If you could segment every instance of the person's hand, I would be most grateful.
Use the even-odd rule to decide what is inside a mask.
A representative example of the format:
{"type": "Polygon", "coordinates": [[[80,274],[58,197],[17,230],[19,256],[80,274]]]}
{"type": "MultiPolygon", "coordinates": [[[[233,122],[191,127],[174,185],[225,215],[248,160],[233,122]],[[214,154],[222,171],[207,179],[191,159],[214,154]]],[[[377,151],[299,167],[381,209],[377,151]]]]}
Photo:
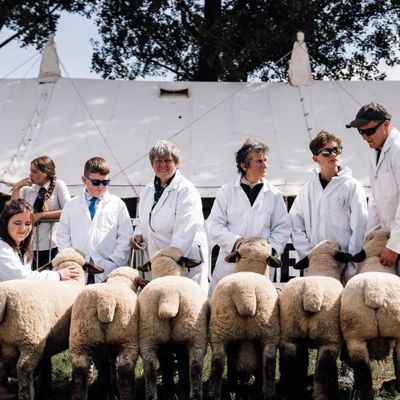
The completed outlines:
{"type": "Polygon", "coordinates": [[[398,255],[399,254],[391,250],[386,247],[381,253],[380,256],[380,261],[383,265],[388,266],[394,265],[396,263],[398,255]]]}
{"type": "Polygon", "coordinates": [[[58,272],[60,275],[61,281],[77,279],[79,277],[80,273],[79,268],[80,270],[80,267],[72,265],[58,271],[58,272]]]}
{"type": "Polygon", "coordinates": [[[38,212],[40,213],[34,213],[33,216],[33,223],[35,224],[42,219],[43,215],[43,212],[38,212]]]}
{"type": "Polygon", "coordinates": [[[234,245],[232,249],[232,252],[237,251],[240,246],[244,240],[245,239],[241,237],[236,240],[234,245]]]}
{"type": "Polygon", "coordinates": [[[11,190],[12,191],[16,190],[19,191],[22,187],[27,186],[31,186],[32,184],[32,180],[28,177],[26,177],[15,184],[11,190]]]}
{"type": "Polygon", "coordinates": [[[15,187],[17,187],[17,189],[20,189],[25,186],[30,186],[32,185],[32,181],[31,178],[27,177],[16,183],[15,187]]]}
{"type": "Polygon", "coordinates": [[[130,240],[130,245],[133,249],[138,250],[138,249],[142,249],[143,237],[142,235],[134,235],[130,240]]]}

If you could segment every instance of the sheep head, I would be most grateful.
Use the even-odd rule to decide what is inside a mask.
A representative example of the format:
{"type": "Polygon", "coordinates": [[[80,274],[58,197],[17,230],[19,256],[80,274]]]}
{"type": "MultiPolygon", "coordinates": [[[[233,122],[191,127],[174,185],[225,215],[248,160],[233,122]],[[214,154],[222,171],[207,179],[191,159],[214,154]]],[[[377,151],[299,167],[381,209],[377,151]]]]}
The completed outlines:
{"type": "Polygon", "coordinates": [[[340,246],[338,242],[334,240],[326,240],[321,242],[312,249],[309,255],[298,262],[294,267],[296,269],[303,269],[310,268],[307,272],[307,276],[313,275],[330,276],[339,279],[344,269],[346,263],[350,262],[354,259],[351,254],[340,251],[340,246]]]}
{"type": "Polygon", "coordinates": [[[143,286],[144,279],[141,278],[137,270],[127,266],[123,266],[115,269],[109,274],[105,282],[118,285],[124,284],[129,286],[133,291],[137,292],[138,288],[143,286]]]}
{"type": "Polygon", "coordinates": [[[77,265],[81,267],[81,272],[78,280],[84,279],[83,271],[90,272],[88,273],[96,274],[104,272],[102,268],[95,266],[92,264],[85,262],[85,258],[84,254],[80,251],[76,249],[72,248],[67,248],[62,250],[56,255],[52,261],[46,264],[38,270],[41,271],[47,269],[51,269],[57,271],[67,267],[71,265],[77,265]]]}
{"type": "Polygon", "coordinates": [[[236,263],[236,272],[255,272],[264,275],[268,275],[268,265],[277,268],[281,266],[279,259],[275,256],[276,252],[268,242],[267,240],[259,237],[252,237],[243,240],[236,251],[227,255],[225,261],[229,263],[236,263]]]}
{"type": "Polygon", "coordinates": [[[377,230],[368,234],[365,238],[363,250],[355,255],[354,256],[354,262],[361,262],[370,257],[378,257],[384,249],[390,236],[390,232],[381,230],[377,230]]]}
{"type": "Polygon", "coordinates": [[[173,247],[167,247],[156,252],[147,263],[137,268],[140,270],[146,272],[151,270],[153,279],[158,277],[167,276],[187,276],[188,270],[201,264],[204,260],[195,260],[183,257],[182,252],[179,248],[173,247]]]}

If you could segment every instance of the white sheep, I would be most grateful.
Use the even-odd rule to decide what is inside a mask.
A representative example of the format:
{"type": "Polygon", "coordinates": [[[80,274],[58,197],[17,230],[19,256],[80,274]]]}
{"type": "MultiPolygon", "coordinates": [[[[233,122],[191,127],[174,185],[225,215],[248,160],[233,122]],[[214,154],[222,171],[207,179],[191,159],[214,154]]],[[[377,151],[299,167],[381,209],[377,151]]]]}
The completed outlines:
{"type": "Polygon", "coordinates": [[[273,250],[269,243],[261,238],[248,238],[243,241],[238,250],[226,257],[226,262],[235,262],[237,272],[227,276],[220,280],[215,289],[211,298],[211,314],[209,326],[210,343],[212,350],[212,365],[207,399],[219,399],[221,391],[221,383],[226,354],[228,359],[228,378],[231,391],[239,391],[238,380],[243,380],[246,374],[254,374],[256,378],[256,386],[261,389],[263,398],[275,398],[275,376],[276,354],[280,338],[278,299],[278,294],[273,284],[268,277],[268,264],[278,267],[280,263],[272,254],[273,250]]]}
{"type": "Polygon", "coordinates": [[[342,293],[341,316],[342,330],[354,371],[354,387],[361,399],[373,399],[372,378],[369,360],[382,360],[390,354],[391,342],[395,342],[394,360],[396,380],[399,384],[400,372],[400,277],[395,275],[395,266],[385,266],[380,263],[379,256],[385,247],[390,233],[380,230],[373,232],[366,236],[363,251],[354,256],[354,261],[360,262],[357,267],[357,274],[349,280],[342,293]]]}
{"type": "Polygon", "coordinates": [[[162,370],[163,390],[166,398],[172,398],[172,373],[174,361],[171,353],[176,354],[179,370],[179,382],[182,389],[190,389],[189,399],[202,399],[202,374],[204,358],[207,348],[207,338],[208,300],[201,287],[194,281],[186,277],[189,268],[199,265],[203,261],[190,260],[182,256],[182,252],[178,248],[170,247],[159,251],[153,255],[150,261],[153,280],[142,290],[138,298],[139,308],[139,339],[140,353],[144,366],[144,375],[146,391],[146,400],[157,399],[156,378],[157,356],[162,370]]]}
{"type": "Polygon", "coordinates": [[[104,283],[87,286],[79,295],[75,301],[72,312],[69,342],[69,347],[72,363],[72,400],[87,399],[88,383],[88,378],[90,367],[90,360],[92,356],[98,371],[98,380],[103,388],[112,388],[113,379],[112,372],[112,363],[117,359],[118,386],[120,399],[132,399],[134,392],[134,369],[138,355],[139,348],[138,341],[138,311],[136,291],[143,281],[139,276],[137,270],[127,267],[119,267],[111,272],[104,283]]]}
{"type": "Polygon", "coordinates": [[[337,398],[337,370],[336,363],[343,341],[340,323],[340,299],[343,288],[340,280],[346,263],[352,260],[351,254],[340,252],[338,241],[326,240],[315,246],[308,256],[299,262],[295,267],[299,269],[308,268],[305,277],[298,277],[289,281],[283,288],[279,299],[281,332],[280,355],[281,386],[284,399],[297,399],[304,390],[307,379],[308,359],[308,348],[317,346],[318,350],[314,378],[313,399],[322,399],[337,398]]]}
{"type": "MultiPolygon", "coordinates": [[[[38,363],[43,359],[50,361],[51,356],[67,349],[72,306],[77,296],[84,286],[84,270],[93,273],[103,272],[101,268],[98,268],[86,263],[83,255],[75,249],[64,249],[52,260],[52,266],[56,271],[74,264],[80,266],[80,274],[77,280],[64,281],[22,280],[13,280],[0,283],[0,343],[1,349],[0,372],[0,398],[7,397],[7,376],[14,376],[18,377],[19,395],[19,400],[26,400],[34,398],[33,375],[38,363]]],[[[51,374],[51,368],[47,372],[51,374]]]]}

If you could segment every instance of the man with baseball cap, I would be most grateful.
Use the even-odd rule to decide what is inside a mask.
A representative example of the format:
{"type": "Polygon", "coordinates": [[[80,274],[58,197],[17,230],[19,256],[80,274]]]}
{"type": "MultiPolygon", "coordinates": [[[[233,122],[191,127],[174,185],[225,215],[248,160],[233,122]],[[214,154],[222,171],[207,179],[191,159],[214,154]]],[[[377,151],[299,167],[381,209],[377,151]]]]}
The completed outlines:
{"type": "Polygon", "coordinates": [[[371,193],[368,206],[368,232],[378,229],[390,230],[390,238],[385,249],[381,252],[380,261],[385,265],[394,265],[400,252],[400,132],[392,126],[391,115],[383,105],[373,102],[362,107],[358,112],[355,119],[345,126],[349,128],[357,128],[358,132],[373,150],[370,165],[370,174],[371,193]]]}

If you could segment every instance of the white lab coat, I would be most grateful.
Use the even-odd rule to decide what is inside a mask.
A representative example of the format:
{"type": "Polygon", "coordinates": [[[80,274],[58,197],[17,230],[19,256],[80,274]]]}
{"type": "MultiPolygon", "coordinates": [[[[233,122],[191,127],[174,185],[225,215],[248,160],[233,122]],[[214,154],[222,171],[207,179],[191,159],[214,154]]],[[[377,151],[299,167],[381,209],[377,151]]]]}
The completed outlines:
{"type": "Polygon", "coordinates": [[[75,197],[65,204],[61,214],[59,227],[57,232],[58,248],[61,250],[65,248],[72,247],[80,250],[85,254],[87,262],[91,259],[97,265],[104,269],[104,273],[95,275],[95,280],[99,282],[103,281],[113,269],[120,266],[127,265],[130,252],[129,241],[132,235],[133,231],[131,220],[125,204],[120,198],[107,192],[103,196],[102,200],[98,202],[94,218],[91,221],[86,198],[84,191],[80,196],[75,197]]]}
{"type": "Polygon", "coordinates": [[[370,166],[370,173],[371,195],[369,199],[368,232],[379,228],[390,231],[390,238],[386,246],[391,250],[400,253],[400,132],[393,127],[383,146],[379,159],[378,164],[376,164],[376,150],[372,151],[370,166]]]}
{"type": "Polygon", "coordinates": [[[135,230],[134,235],[142,235],[147,245],[148,251],[150,257],[160,249],[171,246],[181,249],[184,256],[195,259],[199,259],[201,250],[204,261],[201,265],[189,271],[188,277],[199,283],[206,294],[208,290],[208,265],[209,261],[207,237],[205,231],[201,199],[197,189],[177,170],[174,178],[164,190],[153,210],[155,188],[153,182],[148,183],[141,193],[139,205],[139,223],[135,230]]]}
{"type": "Polygon", "coordinates": [[[335,240],[339,242],[341,250],[353,254],[357,253],[362,249],[364,236],[367,228],[367,205],[365,192],[360,182],[353,177],[350,169],[346,166],[337,173],[323,190],[319,177],[319,168],[314,169],[314,178],[306,183],[296,198],[289,212],[292,225],[292,242],[300,257],[303,258],[308,255],[313,247],[324,240],[335,240]]]}
{"type": "Polygon", "coordinates": [[[0,282],[15,279],[36,279],[58,281],[60,280],[60,276],[58,272],[45,270],[41,272],[31,270],[31,264],[27,262],[26,257],[24,263],[22,263],[16,251],[6,242],[0,239],[0,282]]]}
{"type": "MultiPolygon", "coordinates": [[[[274,249],[281,255],[289,239],[291,231],[290,219],[282,195],[279,190],[265,179],[262,179],[264,183],[252,207],[246,194],[240,185],[241,176],[237,176],[237,178],[221,187],[216,196],[207,224],[210,242],[219,246],[220,250],[210,285],[209,295],[210,297],[217,283],[225,276],[235,272],[235,265],[225,262],[226,255],[230,253],[237,239],[241,237],[246,238],[254,236],[259,236],[267,239],[274,249]]],[[[276,271],[270,267],[270,279],[276,271]]]]}

